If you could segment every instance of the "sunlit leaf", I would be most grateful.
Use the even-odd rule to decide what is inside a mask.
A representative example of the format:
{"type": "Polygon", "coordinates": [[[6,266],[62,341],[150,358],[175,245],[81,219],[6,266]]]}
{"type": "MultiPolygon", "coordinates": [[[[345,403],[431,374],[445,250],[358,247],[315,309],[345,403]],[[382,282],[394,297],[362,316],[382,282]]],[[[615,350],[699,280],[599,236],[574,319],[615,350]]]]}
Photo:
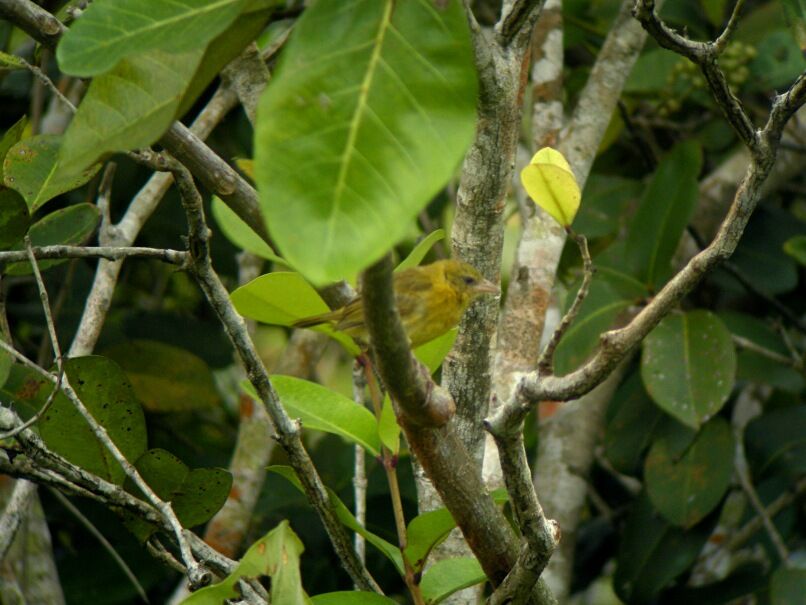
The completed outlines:
{"type": "Polygon", "coordinates": [[[434,3],[430,0],[395,1],[358,0],[350,3],[318,2],[309,6],[297,22],[276,73],[261,99],[255,141],[256,179],[267,226],[281,254],[316,285],[351,276],[375,261],[405,234],[411,221],[455,172],[474,135],[477,82],[466,16],[459,0],[434,3]]]}
{"type": "Polygon", "coordinates": [[[178,54],[203,47],[235,19],[247,0],[173,0],[169,2],[153,2],[149,0],[127,0],[125,4],[112,0],[98,0],[88,6],[61,39],[56,54],[61,70],[68,74],[85,77],[94,76],[112,69],[118,61],[128,56],[154,50],[178,54]]]}
{"type": "Polygon", "coordinates": [[[242,578],[256,578],[267,576],[271,578],[271,602],[287,605],[305,605],[310,602],[303,591],[299,569],[299,559],[305,547],[290,527],[288,521],[282,521],[279,525],[250,546],[233,572],[222,581],[200,589],[193,593],[183,601],[181,605],[219,605],[229,599],[240,596],[234,585],[242,578]]]}
{"type": "Polygon", "coordinates": [[[535,154],[530,163],[521,171],[521,180],[525,189],[534,202],[544,210],[563,226],[568,228],[572,224],[580,204],[581,192],[574,175],[567,161],[561,153],[551,148],[543,148],[535,154]]]}
{"type": "Polygon", "coordinates": [[[38,135],[18,142],[9,150],[3,163],[4,181],[7,186],[17,191],[25,198],[32,213],[48,201],[61,194],[79,187],[89,181],[100,170],[100,164],[93,165],[76,174],[68,174],[57,168],[58,156],[63,137],[58,135],[38,135]]]}

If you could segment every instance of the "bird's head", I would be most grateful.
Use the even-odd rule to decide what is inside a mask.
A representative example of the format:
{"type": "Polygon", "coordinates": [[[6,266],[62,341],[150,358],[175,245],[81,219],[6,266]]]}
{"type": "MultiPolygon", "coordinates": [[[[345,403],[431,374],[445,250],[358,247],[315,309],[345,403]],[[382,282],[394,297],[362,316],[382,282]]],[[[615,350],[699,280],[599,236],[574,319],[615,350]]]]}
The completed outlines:
{"type": "Polygon", "coordinates": [[[477,297],[482,294],[499,294],[499,288],[491,282],[483,278],[481,274],[471,265],[462,261],[452,260],[444,261],[444,272],[446,280],[458,294],[465,304],[468,304],[477,297]]]}

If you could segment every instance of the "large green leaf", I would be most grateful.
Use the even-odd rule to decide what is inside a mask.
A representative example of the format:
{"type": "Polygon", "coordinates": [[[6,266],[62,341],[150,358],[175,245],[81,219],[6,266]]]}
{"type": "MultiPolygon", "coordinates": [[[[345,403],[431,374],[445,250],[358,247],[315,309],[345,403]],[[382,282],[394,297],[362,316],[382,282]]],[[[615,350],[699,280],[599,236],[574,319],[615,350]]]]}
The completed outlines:
{"type": "Polygon", "coordinates": [[[148,410],[154,412],[172,412],[215,407],[221,402],[210,368],[201,358],[184,349],[156,341],[143,339],[120,344],[105,350],[104,354],[117,362],[123,368],[132,384],[139,399],[148,410]]]}
{"type": "MultiPolygon", "coordinates": [[[[172,508],[182,525],[189,528],[207,522],[223,506],[230,492],[232,484],[232,475],[223,469],[213,468],[200,468],[191,470],[179,459],[169,452],[161,449],[151,449],[146,452],[134,463],[141,476],[161,500],[171,503],[172,508]]],[[[127,525],[141,541],[144,541],[157,529],[131,514],[124,517],[127,525]]],[[[140,496],[140,491],[135,487],[134,483],[127,479],[127,490],[140,496]]]]}
{"type": "Polygon", "coordinates": [[[474,135],[477,82],[466,19],[459,0],[434,3],[429,0],[394,1],[359,0],[347,3],[319,1],[307,9],[297,24],[274,79],[261,98],[255,142],[256,177],[267,226],[282,255],[317,285],[353,275],[378,258],[405,234],[409,223],[453,174],[474,135]]]}
{"type": "MultiPolygon", "coordinates": [[[[80,245],[85,243],[95,231],[100,220],[100,214],[97,207],[88,203],[80,203],[58,210],[47,215],[30,227],[28,234],[33,246],[64,245],[80,245]]],[[[10,264],[4,272],[9,275],[24,275],[32,273],[32,269],[28,261],[10,264]]],[[[66,262],[67,258],[58,260],[45,260],[37,262],[40,270],[44,270],[55,265],[66,262]]],[[[14,249],[23,249],[19,243],[14,249]]]]}
{"type": "Polygon", "coordinates": [[[698,198],[698,177],[702,161],[702,152],[696,143],[688,141],[678,145],[663,159],[648,186],[630,225],[627,238],[627,255],[636,275],[651,287],[660,286],[668,276],[672,256],[685,229],[698,198]]]}
{"type": "Polygon", "coordinates": [[[61,194],[81,186],[91,179],[100,170],[100,165],[93,165],[75,174],[68,174],[57,168],[58,156],[63,137],[59,135],[39,135],[34,137],[21,140],[10,149],[3,163],[4,181],[6,185],[20,193],[28,204],[31,212],[35,211],[48,201],[61,194]]]}
{"type": "MultiPolygon", "coordinates": [[[[146,449],[146,428],[142,409],[124,373],[117,364],[99,355],[67,359],[64,363],[65,373],[77,394],[96,421],[105,428],[111,439],[129,462],[135,462],[146,449]]],[[[110,452],[96,437],[85,420],[65,395],[59,394],[37,425],[44,441],[49,447],[75,464],[114,483],[122,484],[125,477],[123,470],[110,452]]],[[[36,385],[36,392],[48,394],[53,384],[43,380],[36,385]]]]}
{"type": "MultiPolygon", "coordinates": [[[[375,457],[381,453],[376,419],[370,411],[345,396],[313,382],[289,376],[273,375],[271,380],[283,406],[291,417],[299,418],[305,428],[323,431],[338,435],[351,442],[359,444],[375,457]]],[[[259,399],[250,383],[244,383],[244,387],[254,398],[259,399]]]]}
{"type": "Polygon", "coordinates": [[[663,320],[647,337],[643,343],[641,368],[644,384],[653,400],[664,410],[688,426],[697,428],[719,411],[727,400],[732,390],[736,371],[736,355],[730,333],[718,317],[708,311],[698,310],[688,313],[671,315],[663,320]]]}
{"type": "Polygon", "coordinates": [[[155,50],[122,60],[111,71],[93,79],[87,92],[64,136],[57,169],[62,172],[62,179],[80,172],[107,154],[145,147],[155,142],[167,129],[174,117],[185,90],[196,69],[203,51],[195,50],[178,53],[155,50]]]}
{"type": "Polygon", "coordinates": [[[734,441],[730,427],[722,418],[716,417],[705,425],[689,444],[681,450],[675,443],[676,439],[667,435],[661,436],[653,445],[645,461],[644,474],[648,494],[655,508],[671,523],[684,527],[692,527],[715,508],[727,489],[733,470],[734,441]]]}
{"type": "Polygon", "coordinates": [[[464,588],[477,584],[486,580],[486,576],[478,560],[472,557],[460,557],[441,560],[437,562],[426,571],[422,579],[421,588],[423,597],[429,605],[439,603],[453,593],[464,588]]]}
{"type": "Polygon", "coordinates": [[[87,77],[104,73],[125,57],[154,50],[178,54],[203,47],[217,35],[227,28],[240,12],[247,0],[172,0],[168,2],[154,2],[150,0],[128,0],[124,3],[114,0],[95,0],[83,13],[62,38],[57,49],[57,57],[61,70],[72,75],[87,77]]]}
{"type": "MultiPolygon", "coordinates": [[[[299,319],[328,312],[329,308],[316,291],[299,273],[289,272],[275,272],[258,277],[231,293],[231,299],[236,309],[241,315],[264,323],[289,326],[299,319]]],[[[358,354],[359,350],[350,337],[333,329],[329,324],[323,324],[312,329],[325,333],[340,342],[352,354],[358,354]]]]}
{"type": "Polygon", "coordinates": [[[213,196],[211,203],[211,212],[222,233],[237,247],[270,261],[287,265],[286,261],[277,255],[268,244],[231,209],[217,196],[213,196]]]}
{"type": "Polygon", "coordinates": [[[672,526],[656,514],[647,496],[643,493],[632,506],[622,535],[613,582],[616,593],[625,603],[644,604],[653,602],[652,598],[676,577],[686,570],[698,557],[709,536],[711,529],[707,524],[702,524],[688,531],[672,526]]]}
{"type": "Polygon", "coordinates": [[[182,601],[182,605],[220,605],[229,599],[239,596],[235,586],[240,578],[258,578],[264,576],[271,576],[271,603],[287,605],[305,605],[310,602],[302,588],[299,565],[304,546],[286,521],[282,521],[279,525],[252,545],[244,555],[234,571],[222,581],[198,590],[182,601]]]}

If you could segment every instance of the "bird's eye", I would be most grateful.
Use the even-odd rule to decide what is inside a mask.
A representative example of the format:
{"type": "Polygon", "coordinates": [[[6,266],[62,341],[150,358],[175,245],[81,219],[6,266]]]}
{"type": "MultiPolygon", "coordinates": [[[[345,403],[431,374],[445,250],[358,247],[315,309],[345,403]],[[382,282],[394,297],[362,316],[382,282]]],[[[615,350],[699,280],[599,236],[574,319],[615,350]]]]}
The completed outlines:
{"type": "Polygon", "coordinates": [[[464,283],[468,285],[472,285],[476,283],[476,279],[474,277],[470,276],[465,276],[463,279],[464,283]]]}

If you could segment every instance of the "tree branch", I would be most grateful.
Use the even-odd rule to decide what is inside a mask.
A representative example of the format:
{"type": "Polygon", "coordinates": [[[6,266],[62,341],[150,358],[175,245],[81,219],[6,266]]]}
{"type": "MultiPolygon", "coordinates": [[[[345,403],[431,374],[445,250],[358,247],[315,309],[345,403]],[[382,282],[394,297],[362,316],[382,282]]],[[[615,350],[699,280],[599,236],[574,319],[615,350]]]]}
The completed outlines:
{"type": "Polygon", "coordinates": [[[277,433],[277,440],[289,456],[289,460],[302,484],[307,497],[322,521],[343,566],[354,582],[364,590],[381,592],[380,588],[358,558],[342,525],[336,517],[327,491],[302,443],[299,423],[291,420],[280,403],[279,398],[270,381],[269,376],[248,333],[244,320],[235,310],[226,289],[213,269],[210,259],[208,242],[210,233],[205,221],[200,196],[187,169],[177,162],[172,166],[188,221],[190,250],[192,257],[190,269],[219,319],[245,368],[248,378],[255,388],[268,412],[277,433]]]}

